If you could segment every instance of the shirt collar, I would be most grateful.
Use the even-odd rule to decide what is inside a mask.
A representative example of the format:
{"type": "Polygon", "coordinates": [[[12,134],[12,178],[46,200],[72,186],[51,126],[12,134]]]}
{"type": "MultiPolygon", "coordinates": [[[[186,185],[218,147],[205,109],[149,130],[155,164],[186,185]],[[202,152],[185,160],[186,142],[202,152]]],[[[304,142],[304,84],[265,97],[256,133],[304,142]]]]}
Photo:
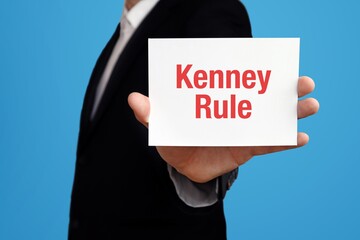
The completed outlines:
{"type": "Polygon", "coordinates": [[[140,0],[137,4],[130,9],[130,11],[127,10],[125,6],[123,9],[123,17],[125,16],[127,19],[132,28],[136,29],[147,15],[156,4],[159,0],[140,0]]]}

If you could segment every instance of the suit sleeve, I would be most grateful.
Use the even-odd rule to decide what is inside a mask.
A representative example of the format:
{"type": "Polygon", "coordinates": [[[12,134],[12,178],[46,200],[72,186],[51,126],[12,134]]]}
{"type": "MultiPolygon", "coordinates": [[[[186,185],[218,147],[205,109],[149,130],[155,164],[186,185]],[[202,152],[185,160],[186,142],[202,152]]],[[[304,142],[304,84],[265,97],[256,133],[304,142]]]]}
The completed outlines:
{"type": "MultiPolygon", "coordinates": [[[[187,37],[241,37],[252,37],[251,27],[249,17],[247,11],[242,3],[237,0],[207,0],[201,5],[187,21],[186,32],[187,37]]],[[[210,206],[225,197],[226,193],[235,181],[238,175],[238,168],[206,183],[201,184],[193,182],[179,173],[172,167],[168,166],[170,177],[175,186],[176,191],[180,199],[188,205],[194,207],[199,207],[210,206]]]]}

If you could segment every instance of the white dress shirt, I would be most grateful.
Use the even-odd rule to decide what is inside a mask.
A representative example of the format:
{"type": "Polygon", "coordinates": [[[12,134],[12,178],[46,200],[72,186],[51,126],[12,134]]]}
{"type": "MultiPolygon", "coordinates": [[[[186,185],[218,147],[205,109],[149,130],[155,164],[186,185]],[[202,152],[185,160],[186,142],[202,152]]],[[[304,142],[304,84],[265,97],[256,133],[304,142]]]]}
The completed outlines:
{"type": "MultiPolygon", "coordinates": [[[[101,78],[96,92],[94,104],[91,115],[91,118],[93,118],[99,105],[109,79],[117,61],[126,44],[138,26],[159,0],[141,0],[128,11],[124,5],[122,16],[120,20],[120,37],[119,37],[111,55],[101,78]]],[[[186,177],[177,172],[174,168],[168,165],[169,174],[174,184],[177,193],[180,199],[189,206],[196,207],[202,207],[209,206],[217,202],[218,198],[217,193],[218,184],[216,179],[207,183],[199,184],[201,183],[195,183],[191,181],[186,177]]]]}

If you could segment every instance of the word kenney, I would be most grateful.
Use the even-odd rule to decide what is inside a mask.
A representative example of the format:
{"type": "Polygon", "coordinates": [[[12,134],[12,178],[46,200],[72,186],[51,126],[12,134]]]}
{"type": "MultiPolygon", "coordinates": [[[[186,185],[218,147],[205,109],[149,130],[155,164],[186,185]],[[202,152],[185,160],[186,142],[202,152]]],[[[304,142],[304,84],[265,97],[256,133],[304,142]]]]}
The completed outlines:
{"type": "MultiPolygon", "coordinates": [[[[177,64],[176,69],[176,88],[180,89],[185,88],[191,89],[195,88],[200,89],[241,89],[239,88],[249,89],[258,88],[257,94],[265,94],[267,90],[271,74],[271,70],[244,70],[242,73],[238,70],[211,70],[207,71],[200,69],[195,71],[190,75],[189,73],[193,65],[188,63],[184,68],[181,64],[177,64]]],[[[210,95],[204,94],[196,94],[195,99],[195,114],[196,118],[203,118],[202,112],[206,118],[214,118],[218,119],[225,118],[234,118],[239,117],[243,119],[247,119],[251,116],[252,110],[252,106],[250,101],[245,99],[237,99],[235,93],[230,95],[228,100],[213,100],[210,95]]]]}

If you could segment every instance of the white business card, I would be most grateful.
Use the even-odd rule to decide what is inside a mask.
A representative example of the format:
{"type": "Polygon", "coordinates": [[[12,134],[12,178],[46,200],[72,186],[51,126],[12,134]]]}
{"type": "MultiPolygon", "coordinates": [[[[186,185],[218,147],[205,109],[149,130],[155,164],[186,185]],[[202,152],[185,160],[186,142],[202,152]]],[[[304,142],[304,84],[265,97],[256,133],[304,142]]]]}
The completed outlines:
{"type": "Polygon", "coordinates": [[[297,86],[299,74],[299,60],[300,38],[172,38],[170,39],[149,39],[149,96],[150,102],[149,133],[149,146],[264,146],[297,145],[297,86]]]}

